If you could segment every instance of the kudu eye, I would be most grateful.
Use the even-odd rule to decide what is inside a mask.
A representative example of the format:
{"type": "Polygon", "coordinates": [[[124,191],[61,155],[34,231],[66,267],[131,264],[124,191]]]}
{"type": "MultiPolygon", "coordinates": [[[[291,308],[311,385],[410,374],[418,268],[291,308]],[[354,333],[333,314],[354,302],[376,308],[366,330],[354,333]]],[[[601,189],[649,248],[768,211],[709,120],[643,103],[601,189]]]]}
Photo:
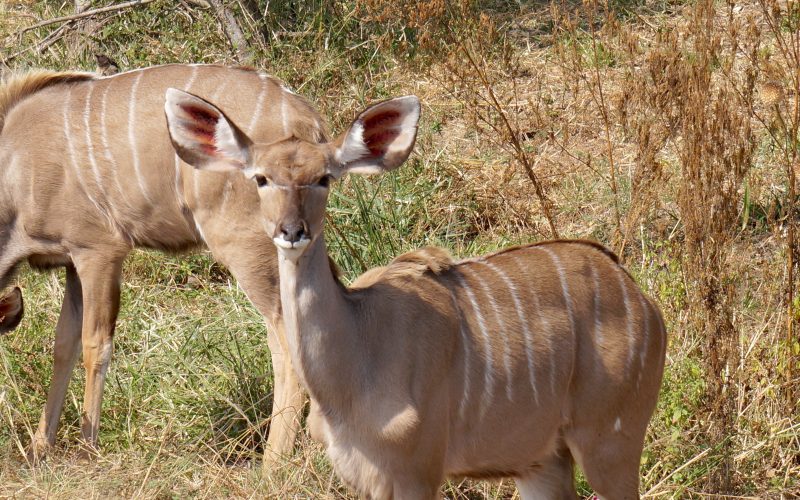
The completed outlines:
{"type": "Polygon", "coordinates": [[[325,175],[319,179],[318,184],[319,186],[327,188],[329,186],[332,176],[330,175],[325,175]]]}
{"type": "Polygon", "coordinates": [[[263,187],[268,185],[269,183],[268,179],[263,175],[257,174],[254,177],[254,178],[258,186],[259,187],[263,187]]]}

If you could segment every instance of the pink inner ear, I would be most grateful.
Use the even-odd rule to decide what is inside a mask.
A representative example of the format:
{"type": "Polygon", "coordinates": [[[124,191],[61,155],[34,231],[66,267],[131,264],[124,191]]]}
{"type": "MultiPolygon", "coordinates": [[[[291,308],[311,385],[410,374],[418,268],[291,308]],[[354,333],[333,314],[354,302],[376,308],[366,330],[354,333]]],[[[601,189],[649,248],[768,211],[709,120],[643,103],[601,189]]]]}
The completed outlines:
{"type": "Polygon", "coordinates": [[[193,105],[181,105],[181,109],[190,116],[189,122],[184,129],[187,134],[191,136],[191,139],[197,143],[197,147],[204,153],[211,156],[215,155],[217,151],[215,140],[216,127],[220,117],[216,114],[206,108],[193,105]]]}
{"type": "Polygon", "coordinates": [[[400,135],[401,131],[398,126],[398,122],[401,118],[400,112],[393,110],[389,110],[372,115],[364,119],[364,134],[363,139],[370,152],[374,155],[381,155],[385,153],[389,145],[393,141],[400,135]]]}
{"type": "Polygon", "coordinates": [[[190,115],[193,121],[198,122],[202,122],[210,126],[215,127],[219,119],[219,115],[208,110],[208,109],[193,105],[181,105],[181,109],[189,115],[190,115]]]}

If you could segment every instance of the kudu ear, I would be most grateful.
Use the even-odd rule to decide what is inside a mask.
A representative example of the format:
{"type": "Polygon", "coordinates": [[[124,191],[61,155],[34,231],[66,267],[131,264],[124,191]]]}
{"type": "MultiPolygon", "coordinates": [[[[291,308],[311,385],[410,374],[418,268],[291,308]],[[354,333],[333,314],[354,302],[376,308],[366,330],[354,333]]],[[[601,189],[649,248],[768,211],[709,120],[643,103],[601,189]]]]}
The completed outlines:
{"type": "Polygon", "coordinates": [[[357,117],[348,130],[333,143],[335,166],[331,173],[337,177],[347,172],[359,174],[373,174],[382,173],[399,167],[408,157],[415,143],[420,112],[420,103],[416,96],[410,95],[381,102],[368,108],[357,117]]]}
{"type": "Polygon", "coordinates": [[[172,88],[166,90],[165,110],[171,139],[177,154],[185,162],[199,169],[205,170],[222,171],[242,170],[247,167],[252,141],[217,107],[205,100],[192,94],[172,88]]]}
{"type": "Polygon", "coordinates": [[[22,319],[24,310],[21,290],[17,286],[12,292],[5,296],[0,298],[0,336],[15,329],[22,319]]]}

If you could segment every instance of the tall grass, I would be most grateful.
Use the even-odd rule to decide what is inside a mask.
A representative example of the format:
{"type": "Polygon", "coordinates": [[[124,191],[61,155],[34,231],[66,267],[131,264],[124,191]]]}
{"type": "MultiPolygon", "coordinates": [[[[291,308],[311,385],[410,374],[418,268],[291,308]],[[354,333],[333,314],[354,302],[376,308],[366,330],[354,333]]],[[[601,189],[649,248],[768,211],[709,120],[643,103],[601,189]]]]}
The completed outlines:
{"type": "MultiPolygon", "coordinates": [[[[755,0],[725,3],[635,2],[534,3],[359,0],[269,3],[258,0],[224,2],[239,17],[257,66],[280,77],[318,105],[336,133],[367,103],[394,95],[416,92],[424,104],[416,155],[401,170],[378,179],[348,179],[335,187],[327,228],[330,251],[347,281],[407,250],[429,244],[445,246],[460,257],[553,235],[593,238],[621,249],[626,266],[666,313],[670,341],[663,391],[650,427],[641,466],[642,492],[658,498],[706,498],[726,492],[746,498],[789,498],[800,494],[800,420],[797,403],[798,320],[796,210],[798,94],[797,4],[755,0]]],[[[44,402],[51,369],[52,333],[63,292],[59,274],[22,273],[28,313],[21,329],[0,341],[0,496],[348,497],[319,448],[304,436],[296,452],[273,475],[261,475],[255,464],[263,447],[271,402],[272,380],[263,322],[226,272],[204,253],[180,257],[137,251],[126,264],[123,304],[103,408],[100,458],[88,465],[77,458],[83,369],[78,368],[69,392],[55,455],[43,466],[30,469],[22,458],[44,402]]],[[[97,19],[98,27],[77,50],[59,25],[12,35],[38,19],[71,13],[68,4],[14,0],[0,4],[0,57],[17,54],[10,67],[93,68],[92,51],[108,53],[125,69],[166,62],[237,62],[238,51],[230,46],[213,10],[192,2],[157,2],[97,19]]],[[[447,498],[507,498],[514,495],[512,484],[466,481],[446,485],[447,498]]],[[[581,481],[581,495],[592,493],[581,481]]]]}

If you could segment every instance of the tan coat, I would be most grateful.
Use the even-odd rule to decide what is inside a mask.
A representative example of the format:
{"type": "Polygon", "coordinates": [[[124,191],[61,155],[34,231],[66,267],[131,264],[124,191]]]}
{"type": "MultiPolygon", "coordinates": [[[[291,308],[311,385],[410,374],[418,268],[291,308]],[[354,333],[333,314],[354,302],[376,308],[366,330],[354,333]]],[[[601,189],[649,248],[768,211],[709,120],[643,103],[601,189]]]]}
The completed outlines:
{"type": "MultiPolygon", "coordinates": [[[[102,78],[80,73],[31,72],[6,81],[0,87],[0,290],[10,282],[15,266],[25,259],[34,267],[67,266],[67,291],[57,330],[53,381],[33,449],[34,459],[53,443],[66,388],[81,339],[88,380],[84,402],[83,437],[91,447],[96,442],[103,383],[112,349],[112,336],[118,308],[121,263],[133,247],[153,248],[173,252],[207,246],[218,260],[228,266],[269,326],[269,342],[276,374],[275,413],[270,436],[271,449],[282,454],[290,450],[303,400],[290,361],[283,356],[285,341],[279,329],[280,312],[274,247],[260,223],[255,185],[238,175],[197,171],[179,160],[171,145],[164,115],[164,92],[169,86],[188,90],[214,100],[253,137],[269,143],[292,135],[316,143],[326,136],[319,116],[305,100],[288,91],[275,79],[251,70],[201,65],[165,65],[102,78]]],[[[0,314],[0,333],[14,327],[22,315],[21,298],[12,293],[6,297],[8,314],[0,314]]]]}
{"type": "Polygon", "coordinates": [[[638,472],[646,428],[656,403],[662,377],[667,339],[660,312],[605,247],[585,241],[554,241],[514,248],[456,263],[441,249],[427,248],[400,257],[388,266],[367,272],[348,289],[339,282],[329,262],[323,231],[330,182],[346,173],[381,173],[401,166],[413,148],[421,105],[412,95],[369,106],[336,141],[319,144],[294,138],[267,144],[251,140],[238,124],[209,102],[178,91],[168,91],[166,106],[172,140],[181,157],[199,169],[239,171],[258,182],[263,224],[278,249],[281,300],[288,350],[312,399],[313,434],[323,440],[337,474],[360,493],[373,498],[435,498],[445,477],[514,477],[523,498],[576,498],[572,461],[579,463],[596,494],[608,499],[638,499],[638,472]]]}

